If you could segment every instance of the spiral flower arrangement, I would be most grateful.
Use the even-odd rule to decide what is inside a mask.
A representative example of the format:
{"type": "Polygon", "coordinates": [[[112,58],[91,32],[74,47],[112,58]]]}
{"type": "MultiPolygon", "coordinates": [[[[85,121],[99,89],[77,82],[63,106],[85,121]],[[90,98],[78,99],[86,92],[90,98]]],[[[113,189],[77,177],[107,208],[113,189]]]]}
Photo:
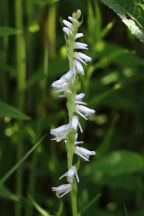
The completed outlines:
{"type": "Polygon", "coordinates": [[[60,93],[59,97],[65,97],[67,100],[67,107],[69,119],[69,123],[54,129],[51,129],[50,133],[55,137],[51,140],[55,140],[57,142],[63,140],[65,141],[67,156],[68,171],[59,178],[60,179],[66,177],[67,181],[67,184],[64,184],[57,187],[53,187],[52,190],[56,192],[56,195],[59,199],[71,191],[71,199],[72,205],[73,215],[76,215],[77,209],[76,205],[77,183],[79,183],[78,170],[77,166],[73,164],[73,160],[74,154],[82,158],[86,161],[89,161],[89,157],[96,154],[95,151],[91,151],[78,145],[83,143],[82,141],[78,141],[78,129],[82,134],[83,130],[79,118],[81,117],[87,120],[87,116],[89,116],[95,113],[95,110],[88,108],[86,103],[81,100],[85,97],[84,93],[77,93],[77,87],[79,80],[79,74],[84,75],[84,69],[82,64],[86,65],[86,64],[92,60],[89,56],[88,56],[78,50],[88,49],[88,45],[84,43],[78,42],[76,40],[84,36],[83,33],[78,33],[78,29],[83,22],[78,20],[81,16],[81,10],[75,10],[72,15],[68,17],[69,21],[63,20],[64,25],[63,30],[66,36],[66,42],[67,52],[69,63],[69,71],[58,80],[52,83],[52,87],[56,89],[56,93],[60,93]]]}

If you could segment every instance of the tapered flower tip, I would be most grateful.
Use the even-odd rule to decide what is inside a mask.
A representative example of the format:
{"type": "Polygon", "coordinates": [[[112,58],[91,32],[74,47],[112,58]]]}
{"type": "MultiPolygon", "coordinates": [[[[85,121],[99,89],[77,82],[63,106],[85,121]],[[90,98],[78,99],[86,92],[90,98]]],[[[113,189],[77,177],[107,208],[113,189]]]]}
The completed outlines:
{"type": "Polygon", "coordinates": [[[77,181],[78,182],[79,182],[79,178],[77,172],[77,170],[75,166],[73,166],[67,171],[69,172],[67,172],[60,177],[58,178],[61,179],[64,177],[67,177],[67,181],[70,183],[74,183],[73,182],[74,175],[76,177],[77,181]]]}
{"type": "Polygon", "coordinates": [[[80,18],[81,14],[81,10],[80,9],[76,9],[73,13],[72,16],[73,18],[78,19],[80,18]]]}
{"type": "Polygon", "coordinates": [[[80,100],[85,97],[85,93],[81,93],[76,95],[76,100],[80,100]]]}
{"type": "Polygon", "coordinates": [[[75,68],[76,66],[77,71],[83,75],[84,75],[84,70],[82,65],[79,61],[75,60],[74,63],[75,68]]]}
{"type": "Polygon", "coordinates": [[[87,62],[89,62],[93,59],[92,58],[80,52],[74,52],[74,57],[76,58],[83,63],[84,63],[83,60],[87,62]]]}
{"type": "Polygon", "coordinates": [[[71,123],[71,127],[72,129],[77,130],[77,127],[79,127],[82,134],[83,130],[79,121],[78,117],[77,116],[73,116],[71,123]]]}
{"type": "Polygon", "coordinates": [[[63,27],[63,30],[66,35],[69,36],[69,34],[72,34],[72,32],[69,28],[65,27],[63,27]]]}
{"type": "Polygon", "coordinates": [[[65,195],[71,191],[72,189],[72,185],[70,184],[63,184],[63,185],[56,187],[52,187],[52,191],[55,191],[56,192],[56,196],[59,198],[63,197],[65,195]]]}
{"type": "Polygon", "coordinates": [[[71,24],[73,23],[68,22],[70,21],[64,20],[63,19],[63,23],[66,27],[71,29],[73,25],[71,24]]]}
{"type": "Polygon", "coordinates": [[[75,154],[76,154],[82,158],[86,161],[89,161],[89,157],[96,154],[96,152],[95,151],[91,151],[82,147],[76,146],[75,150],[75,154]]]}
{"type": "Polygon", "coordinates": [[[75,109],[76,113],[77,113],[83,117],[83,118],[87,120],[86,116],[91,115],[95,113],[95,110],[94,110],[82,105],[76,105],[75,109]]]}

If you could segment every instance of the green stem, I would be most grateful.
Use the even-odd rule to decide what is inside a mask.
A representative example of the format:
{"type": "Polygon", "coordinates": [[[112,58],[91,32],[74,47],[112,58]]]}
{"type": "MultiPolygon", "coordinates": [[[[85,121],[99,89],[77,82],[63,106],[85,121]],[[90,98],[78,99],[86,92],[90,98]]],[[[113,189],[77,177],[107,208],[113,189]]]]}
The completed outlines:
{"type": "Polygon", "coordinates": [[[75,190],[74,192],[73,190],[70,194],[71,198],[72,212],[73,216],[77,216],[77,202],[75,190]]]}
{"type": "MultiPolygon", "coordinates": [[[[1,99],[4,99],[5,102],[8,102],[8,91],[9,87],[8,82],[9,84],[8,79],[8,74],[4,67],[4,66],[8,64],[8,42],[9,38],[10,37],[6,36],[4,38],[3,36],[2,43],[2,49],[0,51],[0,55],[1,63],[3,63],[3,67],[1,69],[1,76],[0,78],[1,82],[0,84],[2,88],[2,92],[0,93],[3,95],[0,95],[1,99]]],[[[2,10],[4,17],[3,24],[4,26],[8,26],[9,24],[8,20],[9,20],[8,6],[8,2],[9,1],[5,0],[5,2],[6,3],[2,4],[2,10]]]]}
{"type": "MultiPolygon", "coordinates": [[[[70,169],[73,163],[73,159],[75,147],[74,148],[75,137],[75,133],[77,132],[71,132],[68,137],[68,141],[66,144],[67,155],[68,165],[68,169],[70,169]]],[[[71,95],[67,95],[67,106],[69,118],[69,122],[71,122],[72,119],[75,111],[75,107],[76,87],[76,83],[75,81],[71,89],[71,95]]],[[[74,34],[73,34],[68,42],[67,47],[68,45],[69,55],[69,65],[71,71],[73,69],[74,55],[74,48],[75,36],[77,32],[77,28],[74,29],[74,34]]],[[[73,216],[77,216],[77,185],[76,181],[74,181],[72,186],[73,188],[71,192],[70,191],[71,202],[72,210],[72,214],[73,216]]]]}
{"type": "MultiPolygon", "coordinates": [[[[16,36],[16,44],[17,64],[17,77],[18,97],[18,106],[20,110],[24,110],[25,90],[26,81],[25,56],[25,46],[24,35],[22,34],[16,36]]],[[[16,28],[19,30],[23,30],[23,25],[22,6],[22,0],[15,0],[15,8],[16,18],[15,22],[16,24],[16,28]]],[[[17,149],[17,161],[19,161],[22,156],[23,150],[23,122],[21,121],[18,122],[19,128],[18,138],[17,149]]],[[[22,194],[22,188],[23,170],[21,166],[17,171],[16,176],[16,192],[19,198],[22,194]]],[[[16,216],[20,216],[21,215],[22,203],[20,199],[19,202],[16,202],[15,209],[15,214],[16,216]]]]}

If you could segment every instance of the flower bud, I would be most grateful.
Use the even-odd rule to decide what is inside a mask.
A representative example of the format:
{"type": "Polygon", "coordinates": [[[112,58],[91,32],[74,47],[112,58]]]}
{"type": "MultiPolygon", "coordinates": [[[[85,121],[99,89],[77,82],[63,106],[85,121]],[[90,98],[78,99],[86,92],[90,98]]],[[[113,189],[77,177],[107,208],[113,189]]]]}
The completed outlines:
{"type": "Polygon", "coordinates": [[[72,16],[73,18],[78,19],[80,18],[81,14],[81,10],[77,9],[73,12],[72,16]]]}

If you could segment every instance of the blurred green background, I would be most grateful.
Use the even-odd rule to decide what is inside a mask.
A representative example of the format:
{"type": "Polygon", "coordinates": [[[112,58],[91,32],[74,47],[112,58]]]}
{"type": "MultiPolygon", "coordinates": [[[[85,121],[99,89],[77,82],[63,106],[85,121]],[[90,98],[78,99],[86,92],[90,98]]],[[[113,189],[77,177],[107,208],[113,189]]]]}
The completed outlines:
{"type": "Polygon", "coordinates": [[[77,7],[82,10],[83,23],[79,30],[85,34],[81,41],[89,44],[89,50],[85,53],[92,57],[92,62],[85,67],[85,77],[81,76],[81,84],[78,92],[86,92],[85,100],[89,107],[96,110],[96,115],[92,116],[88,122],[81,120],[85,132],[79,136],[79,140],[84,140],[84,146],[91,150],[95,150],[98,154],[87,163],[82,160],[79,172],[80,182],[78,186],[78,208],[79,216],[144,216],[144,158],[144,117],[143,113],[144,105],[144,61],[143,42],[144,34],[136,34],[136,39],[134,30],[135,24],[143,33],[144,25],[144,2],[136,0],[100,0],[24,0],[0,0],[0,122],[0,216],[40,216],[71,216],[71,210],[69,194],[62,199],[57,199],[55,195],[50,188],[66,182],[57,180],[67,170],[65,146],[63,142],[59,143],[52,141],[49,133],[50,129],[67,123],[68,119],[65,100],[58,98],[51,87],[52,82],[68,71],[68,63],[64,37],[62,19],[67,19],[77,7]],[[123,23],[121,18],[124,13],[124,23],[132,28],[133,35],[123,23]]]}

